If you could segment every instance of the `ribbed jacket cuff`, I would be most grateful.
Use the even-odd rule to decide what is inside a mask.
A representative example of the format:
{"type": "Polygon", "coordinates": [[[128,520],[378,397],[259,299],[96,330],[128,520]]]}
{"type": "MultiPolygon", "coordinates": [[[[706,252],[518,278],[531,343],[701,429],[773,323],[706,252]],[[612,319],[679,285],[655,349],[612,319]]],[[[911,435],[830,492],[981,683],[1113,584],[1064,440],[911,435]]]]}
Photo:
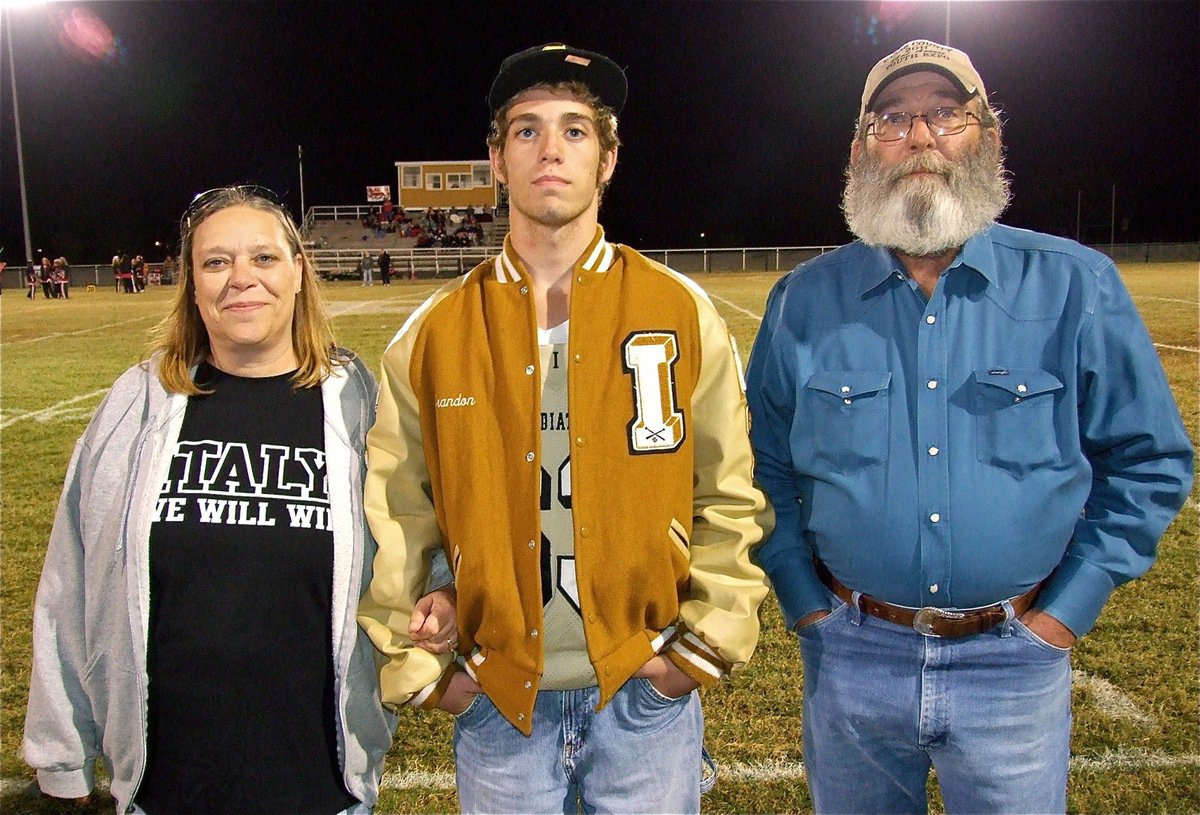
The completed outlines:
{"type": "Polygon", "coordinates": [[[435,682],[431,683],[417,693],[408,701],[408,705],[422,709],[436,709],[446,691],[453,676],[459,669],[456,663],[451,662],[447,668],[435,682]]]}

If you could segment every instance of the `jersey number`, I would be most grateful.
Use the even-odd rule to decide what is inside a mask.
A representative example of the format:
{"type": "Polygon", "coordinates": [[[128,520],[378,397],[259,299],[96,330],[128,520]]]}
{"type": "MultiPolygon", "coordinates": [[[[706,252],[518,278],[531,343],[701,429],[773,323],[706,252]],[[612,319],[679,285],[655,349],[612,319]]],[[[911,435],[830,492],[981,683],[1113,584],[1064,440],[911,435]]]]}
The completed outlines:
{"type": "Polygon", "coordinates": [[[669,452],[678,449],[685,437],[684,415],[678,408],[675,389],[674,365],[678,358],[677,338],[673,332],[638,332],[630,335],[623,343],[624,367],[633,376],[634,416],[628,426],[631,452],[636,454],[669,452]]]}

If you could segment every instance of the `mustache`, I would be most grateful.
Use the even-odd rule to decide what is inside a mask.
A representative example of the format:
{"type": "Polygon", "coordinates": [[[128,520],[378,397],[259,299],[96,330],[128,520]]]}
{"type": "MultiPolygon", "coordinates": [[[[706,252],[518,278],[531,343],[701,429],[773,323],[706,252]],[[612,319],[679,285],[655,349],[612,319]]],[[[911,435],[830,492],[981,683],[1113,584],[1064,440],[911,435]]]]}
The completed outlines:
{"type": "Polygon", "coordinates": [[[888,184],[892,184],[913,173],[922,172],[937,174],[948,179],[954,171],[954,163],[934,152],[926,152],[908,158],[900,164],[887,170],[884,182],[888,184]]]}

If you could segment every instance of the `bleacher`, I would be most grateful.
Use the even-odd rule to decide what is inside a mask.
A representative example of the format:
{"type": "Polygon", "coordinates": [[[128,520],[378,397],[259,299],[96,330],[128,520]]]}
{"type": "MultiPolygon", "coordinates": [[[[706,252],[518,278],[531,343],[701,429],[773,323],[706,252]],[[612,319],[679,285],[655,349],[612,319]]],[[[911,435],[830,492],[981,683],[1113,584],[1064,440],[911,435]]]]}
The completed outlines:
{"type": "MultiPolygon", "coordinates": [[[[336,207],[314,207],[306,214],[302,234],[316,264],[318,273],[325,279],[356,279],[360,276],[359,265],[363,251],[370,252],[374,259],[385,247],[392,259],[393,275],[402,279],[443,278],[463,274],[485,259],[497,253],[508,230],[508,213],[494,215],[494,220],[482,222],[483,242],[478,247],[416,248],[416,239],[385,232],[381,235],[374,230],[363,227],[361,221],[371,208],[364,206],[340,206],[336,207]]],[[[376,266],[374,274],[378,279],[379,273],[376,266]]]]}

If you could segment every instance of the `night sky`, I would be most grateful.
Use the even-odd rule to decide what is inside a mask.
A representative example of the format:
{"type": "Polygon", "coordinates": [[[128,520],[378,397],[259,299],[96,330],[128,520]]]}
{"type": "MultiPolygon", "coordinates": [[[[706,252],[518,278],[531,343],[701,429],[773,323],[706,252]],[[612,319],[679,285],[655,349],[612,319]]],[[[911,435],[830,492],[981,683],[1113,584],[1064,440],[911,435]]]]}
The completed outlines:
{"type": "MultiPolygon", "coordinates": [[[[610,238],[642,248],[837,244],[849,239],[838,208],[842,177],[864,78],[875,61],[911,38],[944,39],[949,16],[950,44],[969,52],[1003,118],[1015,199],[1002,219],[1009,224],[1076,237],[1077,202],[1082,201],[1082,240],[1107,245],[1114,184],[1117,242],[1200,241],[1200,2],[950,2],[893,2],[400,2],[396,3],[171,2],[65,3],[9,11],[34,249],[78,263],[104,262],[120,249],[161,259],[154,241],[176,241],[177,219],[194,193],[228,183],[252,181],[274,188],[296,213],[301,205],[296,145],[302,145],[306,205],[365,204],[365,185],[396,184],[394,161],[486,159],[486,92],[502,58],[526,47],[555,40],[606,53],[627,69],[631,96],[619,123],[624,147],[600,216],[610,238]]],[[[16,267],[24,256],[7,44],[0,70],[0,259],[16,267]]]]}

